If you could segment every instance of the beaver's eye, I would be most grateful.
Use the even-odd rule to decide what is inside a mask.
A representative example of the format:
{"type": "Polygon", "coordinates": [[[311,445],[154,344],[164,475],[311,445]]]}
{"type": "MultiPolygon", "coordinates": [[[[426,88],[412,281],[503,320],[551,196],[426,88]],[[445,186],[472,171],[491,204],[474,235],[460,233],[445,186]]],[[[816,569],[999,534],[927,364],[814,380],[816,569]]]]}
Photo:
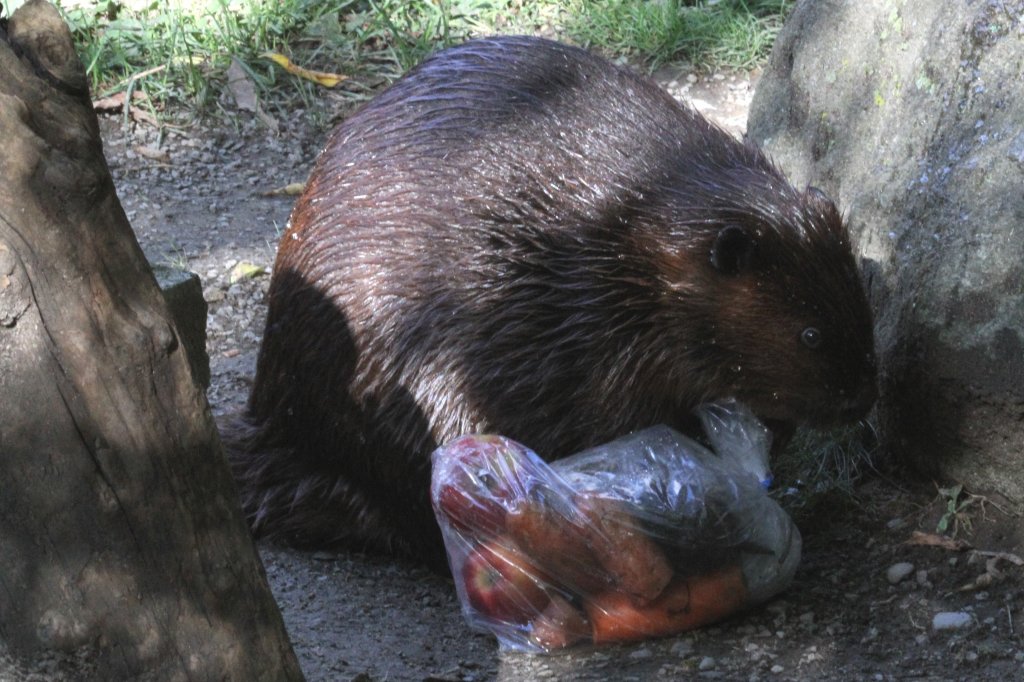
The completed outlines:
{"type": "Polygon", "coordinates": [[[809,327],[802,331],[800,338],[804,345],[811,349],[817,349],[822,344],[822,334],[817,328],[809,327]]]}

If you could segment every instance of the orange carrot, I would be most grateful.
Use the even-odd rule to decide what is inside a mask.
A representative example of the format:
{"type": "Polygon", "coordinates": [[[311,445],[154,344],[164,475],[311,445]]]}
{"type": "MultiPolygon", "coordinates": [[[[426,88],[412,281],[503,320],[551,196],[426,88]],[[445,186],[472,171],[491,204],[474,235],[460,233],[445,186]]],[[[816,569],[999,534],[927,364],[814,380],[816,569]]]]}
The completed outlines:
{"type": "Polygon", "coordinates": [[[559,595],[553,595],[547,607],[531,624],[530,639],[545,651],[552,651],[569,647],[590,638],[591,629],[582,612],[572,606],[569,602],[559,595]]]}
{"type": "Polygon", "coordinates": [[[669,584],[673,576],[673,570],[665,554],[643,529],[638,521],[620,501],[591,495],[578,495],[575,501],[580,513],[589,522],[585,524],[587,544],[599,563],[614,582],[614,589],[629,595],[639,604],[649,603],[657,598],[669,584]]]}
{"type": "Polygon", "coordinates": [[[696,628],[721,619],[737,611],[746,604],[747,594],[741,569],[736,565],[714,573],[683,578],[675,578],[657,599],[644,606],[638,606],[630,595],[614,591],[605,592],[586,601],[584,606],[592,626],[593,642],[597,644],[638,640],[672,634],[696,628]]]}
{"type": "Polygon", "coordinates": [[[574,508],[568,514],[541,501],[523,500],[506,516],[506,527],[509,535],[515,543],[561,587],[582,594],[601,592],[614,587],[614,580],[602,567],[587,544],[588,520],[577,518],[574,508]]]}

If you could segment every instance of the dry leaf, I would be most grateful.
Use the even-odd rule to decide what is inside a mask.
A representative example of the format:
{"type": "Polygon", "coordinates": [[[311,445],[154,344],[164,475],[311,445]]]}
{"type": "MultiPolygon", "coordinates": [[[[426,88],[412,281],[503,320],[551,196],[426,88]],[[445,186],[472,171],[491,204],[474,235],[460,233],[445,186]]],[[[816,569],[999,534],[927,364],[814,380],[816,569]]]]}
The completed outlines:
{"type": "Polygon", "coordinates": [[[290,73],[328,88],[333,88],[339,83],[347,79],[345,75],[309,70],[296,65],[287,57],[275,52],[265,52],[260,56],[270,59],[278,64],[290,73]]]}
{"type": "Polygon", "coordinates": [[[258,105],[255,86],[237,59],[232,57],[231,64],[226,73],[228,89],[235,101],[237,108],[256,113],[258,105]]]}
{"type": "Polygon", "coordinates": [[[145,146],[137,146],[132,148],[135,153],[144,158],[166,164],[170,164],[171,160],[169,155],[166,151],[145,146]]]}
{"type": "MultiPolygon", "coordinates": [[[[110,96],[94,100],[92,104],[95,111],[107,113],[121,111],[124,107],[126,96],[126,91],[121,91],[110,96]]],[[[133,102],[147,99],[142,92],[136,91],[132,95],[133,102]]]]}
{"type": "MultiPolygon", "coordinates": [[[[157,127],[159,123],[155,116],[145,110],[140,108],[137,104],[150,101],[144,92],[135,91],[132,95],[132,102],[137,105],[129,107],[129,114],[135,121],[157,127]]],[[[93,101],[93,107],[96,112],[103,113],[114,113],[123,110],[125,106],[126,92],[122,91],[111,96],[93,101]]]]}
{"type": "Polygon", "coordinates": [[[266,197],[285,196],[296,196],[301,194],[305,188],[305,183],[291,183],[287,185],[263,192],[262,196],[266,197]]]}
{"type": "Polygon", "coordinates": [[[98,112],[110,113],[123,110],[127,105],[131,118],[137,122],[159,127],[159,122],[155,116],[149,112],[139,108],[138,103],[143,102],[150,102],[148,95],[144,91],[134,90],[134,83],[150,75],[163,71],[167,65],[160,65],[133,75],[118,83],[116,88],[127,84],[127,88],[108,97],[95,100],[93,104],[94,110],[98,112]],[[131,103],[126,103],[126,95],[128,91],[132,91],[131,103]]]}
{"type": "Polygon", "coordinates": [[[229,282],[233,284],[243,279],[251,279],[266,273],[265,268],[246,262],[242,262],[233,267],[229,275],[229,282]]]}
{"type": "Polygon", "coordinates": [[[129,114],[135,122],[143,123],[157,127],[159,126],[159,122],[155,116],[148,112],[138,107],[131,107],[129,114]]]}
{"type": "Polygon", "coordinates": [[[905,544],[911,545],[932,546],[953,551],[965,551],[971,549],[971,545],[965,541],[937,534],[914,531],[909,539],[905,544]]]}

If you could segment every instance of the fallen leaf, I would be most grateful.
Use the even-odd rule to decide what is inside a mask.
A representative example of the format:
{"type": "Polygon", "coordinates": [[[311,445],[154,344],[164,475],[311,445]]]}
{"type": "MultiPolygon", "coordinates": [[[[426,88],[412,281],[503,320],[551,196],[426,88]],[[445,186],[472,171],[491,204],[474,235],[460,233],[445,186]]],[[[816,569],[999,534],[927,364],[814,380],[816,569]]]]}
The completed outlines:
{"type": "Polygon", "coordinates": [[[144,158],[166,164],[170,164],[171,160],[169,155],[166,151],[145,146],[137,146],[132,148],[135,153],[144,158]]]}
{"type": "MultiPolygon", "coordinates": [[[[114,112],[119,111],[124,108],[127,92],[122,91],[109,96],[92,101],[94,110],[101,112],[114,112]]],[[[132,100],[133,104],[149,101],[149,97],[143,91],[135,90],[132,94],[132,100]]]]}
{"type": "Polygon", "coordinates": [[[92,109],[98,112],[119,112],[124,109],[126,92],[122,91],[111,95],[110,97],[102,97],[92,100],[92,109]]]}
{"type": "Polygon", "coordinates": [[[287,57],[275,52],[265,52],[260,56],[274,61],[290,73],[328,88],[333,88],[339,83],[349,78],[344,75],[306,69],[295,64],[287,57]]]}
{"type": "MultiPolygon", "coordinates": [[[[129,107],[129,114],[133,120],[150,125],[158,126],[159,122],[152,114],[138,106],[141,103],[149,103],[149,98],[144,92],[134,91],[131,98],[134,105],[129,107]]],[[[122,91],[108,97],[94,100],[92,104],[95,112],[109,114],[121,111],[125,108],[126,98],[126,92],[122,91]]]]}
{"type": "Polygon", "coordinates": [[[239,109],[257,113],[258,105],[255,86],[244,69],[236,58],[232,57],[231,62],[226,74],[228,89],[239,109]]]}
{"type": "Polygon", "coordinates": [[[145,101],[150,100],[144,91],[134,90],[133,86],[135,82],[166,69],[166,65],[160,65],[130,76],[116,84],[115,89],[126,85],[126,88],[110,96],[93,101],[94,111],[117,111],[122,109],[125,103],[125,97],[128,90],[132,90],[132,102],[145,101]]]}
{"type": "Polygon", "coordinates": [[[242,262],[233,267],[229,275],[229,280],[232,284],[244,279],[251,279],[266,273],[265,267],[255,265],[247,262],[242,262]]]}
{"type": "Polygon", "coordinates": [[[904,543],[909,545],[932,546],[953,551],[965,551],[971,549],[971,545],[965,541],[937,534],[914,531],[909,539],[904,543]]]}
{"type": "Polygon", "coordinates": [[[305,188],[305,183],[291,183],[282,187],[275,188],[264,192],[261,195],[265,197],[286,196],[296,196],[301,194],[305,188]]]}
{"type": "Polygon", "coordinates": [[[155,116],[148,112],[138,107],[131,107],[130,112],[129,112],[132,119],[140,123],[144,123],[155,127],[159,127],[159,122],[155,116]]]}

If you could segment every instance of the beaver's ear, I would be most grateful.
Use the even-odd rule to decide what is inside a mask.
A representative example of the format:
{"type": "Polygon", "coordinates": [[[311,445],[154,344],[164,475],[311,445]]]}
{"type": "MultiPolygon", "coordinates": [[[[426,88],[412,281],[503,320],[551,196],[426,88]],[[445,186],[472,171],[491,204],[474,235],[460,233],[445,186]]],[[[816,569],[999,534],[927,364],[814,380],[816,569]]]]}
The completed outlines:
{"type": "Polygon", "coordinates": [[[752,236],[739,226],[731,225],[721,229],[716,237],[711,250],[710,259],[711,265],[724,274],[735,275],[751,269],[754,259],[756,247],[756,243],[752,236]]]}

